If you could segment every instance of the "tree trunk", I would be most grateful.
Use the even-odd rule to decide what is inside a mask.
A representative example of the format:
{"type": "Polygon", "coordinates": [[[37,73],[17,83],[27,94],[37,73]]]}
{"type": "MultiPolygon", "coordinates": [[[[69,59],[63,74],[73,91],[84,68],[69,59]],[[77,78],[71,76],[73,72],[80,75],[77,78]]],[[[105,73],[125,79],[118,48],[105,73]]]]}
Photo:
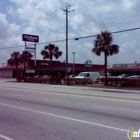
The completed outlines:
{"type": "Polygon", "coordinates": [[[104,53],[105,63],[104,67],[105,65],[105,80],[104,85],[107,86],[108,85],[107,78],[107,56],[105,51],[104,53]]]}
{"type": "Polygon", "coordinates": [[[26,75],[26,62],[24,60],[24,78],[26,75]]]}
{"type": "Polygon", "coordinates": [[[16,77],[18,83],[18,76],[17,65],[16,66],[16,77]]]}
{"type": "Polygon", "coordinates": [[[51,75],[50,84],[52,84],[52,57],[50,60],[50,66],[51,64],[50,69],[51,75]]]}

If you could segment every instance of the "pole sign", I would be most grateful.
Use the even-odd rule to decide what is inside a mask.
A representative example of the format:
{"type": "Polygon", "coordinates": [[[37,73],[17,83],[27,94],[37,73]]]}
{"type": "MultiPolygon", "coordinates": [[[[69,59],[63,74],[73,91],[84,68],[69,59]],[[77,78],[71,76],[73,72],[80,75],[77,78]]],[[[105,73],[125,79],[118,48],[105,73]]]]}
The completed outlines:
{"type": "Polygon", "coordinates": [[[23,41],[34,42],[39,42],[39,36],[35,35],[23,34],[22,35],[22,39],[23,41]]]}

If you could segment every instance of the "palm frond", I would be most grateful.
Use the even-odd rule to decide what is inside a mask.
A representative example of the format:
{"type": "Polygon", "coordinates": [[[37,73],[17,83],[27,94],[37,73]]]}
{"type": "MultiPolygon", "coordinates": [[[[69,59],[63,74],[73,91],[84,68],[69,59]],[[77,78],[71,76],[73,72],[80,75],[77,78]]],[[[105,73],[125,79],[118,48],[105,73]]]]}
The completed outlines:
{"type": "Polygon", "coordinates": [[[19,52],[14,52],[11,54],[11,58],[7,61],[9,65],[13,66],[17,66],[15,67],[19,66],[19,65],[21,61],[20,57],[21,57],[19,52]]]}
{"type": "Polygon", "coordinates": [[[53,59],[54,56],[57,60],[62,54],[62,53],[63,52],[59,51],[59,47],[54,45],[55,44],[50,44],[46,46],[45,45],[44,50],[41,51],[41,55],[43,56],[43,59],[53,59]]]}

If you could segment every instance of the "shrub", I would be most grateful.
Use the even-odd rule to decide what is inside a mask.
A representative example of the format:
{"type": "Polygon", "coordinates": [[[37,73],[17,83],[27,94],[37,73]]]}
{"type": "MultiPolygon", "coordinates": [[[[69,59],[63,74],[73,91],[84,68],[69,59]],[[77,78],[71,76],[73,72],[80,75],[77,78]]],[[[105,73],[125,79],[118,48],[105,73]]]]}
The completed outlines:
{"type": "MultiPolygon", "coordinates": [[[[124,79],[114,78],[108,78],[107,81],[108,81],[108,85],[113,86],[128,87],[140,87],[140,78],[136,79],[122,78],[124,79]]],[[[99,78],[98,81],[103,84],[104,84],[105,78],[99,78]]]]}

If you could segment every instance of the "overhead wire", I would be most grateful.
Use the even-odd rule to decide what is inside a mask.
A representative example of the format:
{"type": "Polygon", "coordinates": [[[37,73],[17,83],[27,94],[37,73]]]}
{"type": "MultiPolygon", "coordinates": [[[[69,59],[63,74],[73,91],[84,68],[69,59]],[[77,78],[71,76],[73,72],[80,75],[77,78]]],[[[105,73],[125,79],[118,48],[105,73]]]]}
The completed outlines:
{"type": "Polygon", "coordinates": [[[82,1],[78,1],[77,3],[73,3],[69,5],[71,6],[83,3],[83,2],[92,1],[94,0],[80,0],[82,1]]]}
{"type": "Polygon", "coordinates": [[[93,0],[83,0],[85,1],[81,1],[79,2],[74,4],[70,4],[69,7],[74,7],[78,6],[91,2],[93,2],[93,0]]]}
{"type": "MultiPolygon", "coordinates": [[[[57,14],[63,12],[62,9],[58,9],[60,10],[56,10],[52,12],[47,13],[43,16],[39,16],[39,17],[33,19],[23,23],[22,25],[18,24],[20,25],[17,25],[17,27],[8,28],[11,29],[18,29],[24,27],[28,25],[30,25],[39,21],[42,19],[46,20],[49,19],[59,16],[55,14],[57,14]]],[[[73,7],[80,5],[82,5],[88,2],[94,2],[91,0],[85,0],[81,1],[75,4],[71,4],[71,6],[75,6],[73,7]]],[[[0,30],[4,31],[4,28],[2,27],[0,27],[0,30]]],[[[81,9],[79,8],[75,9],[73,10],[76,10],[81,9]]],[[[85,6],[81,8],[87,7],[85,6]]],[[[63,15],[62,13],[61,15],[63,15]]]]}
{"type": "MultiPolygon", "coordinates": [[[[40,16],[31,20],[27,21],[23,23],[21,24],[23,25],[18,24],[20,25],[16,25],[19,27],[8,28],[11,29],[16,29],[21,28],[26,26],[37,22],[41,20],[39,19],[43,19],[44,17],[44,21],[45,20],[57,17],[59,13],[61,15],[63,15],[63,13],[60,13],[64,11],[60,10],[56,10],[56,11],[48,13],[43,16],[40,16]],[[46,17],[47,17],[47,18],[46,19],[46,17]]],[[[0,31],[4,31],[5,29],[2,27],[0,27],[0,31]]]]}
{"type": "MultiPolygon", "coordinates": [[[[61,14],[62,10],[57,10],[57,13],[55,13],[56,11],[45,14],[45,15],[49,17],[47,18],[45,16],[41,16],[39,17],[35,20],[31,20],[29,24],[28,23],[24,25],[21,25],[21,27],[27,26],[28,25],[32,23],[33,22],[34,24],[35,21],[38,22],[38,20],[45,18],[47,19],[53,18],[59,16],[57,15],[60,11],[61,14]]],[[[77,3],[77,6],[76,4],[71,4],[71,9],[74,7],[78,6],[79,3],[80,6],[81,5],[82,5],[88,2],[92,2],[89,0],[84,0],[80,2],[78,3],[77,3]]],[[[63,39],[61,40],[56,40],[47,42],[39,43],[37,44],[39,45],[48,43],[57,42],[62,42],[66,40],[67,39],[63,39]]],[[[76,39],[80,39],[85,38],[94,37],[98,35],[90,35],[92,36],[87,36],[75,38],[69,38],[68,40],[76,39]]],[[[15,48],[20,47],[24,47],[22,46],[17,46],[13,47],[8,47],[4,48],[6,47],[0,48],[0,49],[15,48]]],[[[102,2],[107,0],[102,0],[100,1],[95,1],[97,2],[92,4],[97,4],[102,2]]],[[[76,10],[81,9],[87,7],[87,5],[83,5],[85,6],[75,9],[76,10]]],[[[129,31],[138,29],[140,28],[136,28],[132,29],[124,30],[125,31],[131,30],[129,31]]],[[[113,33],[117,33],[122,32],[124,31],[119,31],[115,32],[111,32],[113,33]]]]}
{"type": "Polygon", "coordinates": [[[71,7],[71,10],[73,8],[74,11],[78,10],[89,7],[90,6],[103,2],[107,1],[106,0],[102,0],[97,2],[90,1],[91,3],[84,4],[84,6],[80,6],[77,8],[75,7],[71,7]]]}
{"type": "MultiPolygon", "coordinates": [[[[60,12],[63,12],[62,10],[55,10],[57,11],[50,12],[44,15],[45,16],[40,16],[29,21],[25,22],[21,25],[16,26],[18,27],[14,27],[8,28],[12,30],[13,29],[18,29],[32,24],[35,23],[39,22],[41,19],[47,20],[48,19],[54,18],[58,16],[58,12],[59,13],[61,13],[61,15],[64,15],[60,12]]],[[[98,4],[98,3],[106,1],[107,0],[97,1],[91,4],[85,5],[85,3],[93,2],[93,0],[84,0],[82,1],[81,1],[75,4],[71,4],[70,7],[71,5],[71,11],[74,11],[79,10],[85,8],[89,6],[92,6],[94,4],[98,4]],[[84,3],[84,6],[80,7],[74,9],[74,7],[79,5],[83,5],[84,3]]],[[[5,28],[0,27],[0,31],[5,31],[5,28]]]]}
{"type": "MultiPolygon", "coordinates": [[[[140,27],[135,27],[137,28],[133,28],[122,30],[110,32],[112,34],[120,33],[125,32],[131,31],[138,30],[140,29],[140,27]]],[[[87,38],[95,37],[99,35],[100,34],[95,34],[97,35],[90,35],[81,37],[69,38],[68,40],[77,40],[87,38]]],[[[49,42],[37,43],[36,45],[46,44],[49,43],[47,44],[57,42],[62,42],[66,41],[66,39],[61,39],[62,40],[47,41],[49,42]]],[[[25,46],[17,46],[13,47],[8,47],[4,48],[6,47],[0,48],[1,49],[5,49],[9,48],[7,49],[12,48],[23,47],[25,46]]],[[[31,45],[27,45],[30,46],[34,44],[29,44],[31,45]]]]}

